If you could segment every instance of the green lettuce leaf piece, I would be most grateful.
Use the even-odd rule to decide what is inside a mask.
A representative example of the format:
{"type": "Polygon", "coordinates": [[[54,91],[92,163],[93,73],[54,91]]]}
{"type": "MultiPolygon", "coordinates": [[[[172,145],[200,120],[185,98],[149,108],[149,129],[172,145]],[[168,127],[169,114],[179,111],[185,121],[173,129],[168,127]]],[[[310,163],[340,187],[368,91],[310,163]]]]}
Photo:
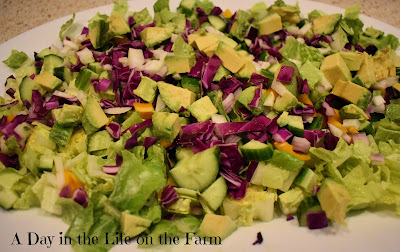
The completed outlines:
{"type": "Polygon", "coordinates": [[[113,8],[112,13],[118,13],[123,17],[124,17],[128,9],[128,2],[126,1],[114,1],[114,5],[113,8]]]}
{"type": "Polygon", "coordinates": [[[324,76],[322,72],[313,64],[309,61],[307,59],[306,63],[301,66],[299,70],[300,74],[303,79],[307,79],[307,83],[308,83],[310,89],[314,89],[315,84],[317,84],[320,79],[324,76]]]}
{"type": "Polygon", "coordinates": [[[308,61],[318,68],[320,67],[324,58],[324,57],[320,51],[316,48],[308,46],[305,44],[303,44],[298,41],[293,37],[288,37],[285,44],[279,51],[282,55],[284,57],[287,59],[292,59],[300,61],[304,64],[308,61]]]}
{"type": "Polygon", "coordinates": [[[4,64],[13,69],[17,69],[24,65],[29,59],[29,58],[24,52],[15,50],[13,49],[11,52],[11,54],[7,59],[3,61],[4,64]]]}
{"type": "Polygon", "coordinates": [[[315,10],[311,11],[308,15],[308,20],[312,21],[314,19],[324,15],[327,15],[327,13],[321,10],[315,10]]]}
{"type": "Polygon", "coordinates": [[[33,194],[32,187],[33,186],[29,186],[21,195],[19,199],[14,203],[13,208],[16,209],[22,210],[26,210],[33,207],[39,207],[40,205],[39,199],[38,198],[34,192],[33,194]]]}
{"type": "Polygon", "coordinates": [[[169,5],[169,0],[157,0],[157,1],[153,6],[154,11],[155,13],[160,12],[164,9],[170,10],[169,5]]]}
{"type": "Polygon", "coordinates": [[[378,124],[377,130],[375,135],[375,139],[377,142],[382,141],[386,142],[390,139],[392,139],[396,142],[400,142],[400,126],[394,122],[391,121],[387,118],[383,118],[378,124]]]}
{"type": "Polygon", "coordinates": [[[353,19],[358,19],[360,14],[361,6],[359,4],[355,4],[346,8],[345,11],[344,18],[353,19]]]}
{"type": "Polygon", "coordinates": [[[201,0],[196,0],[196,7],[200,7],[206,14],[209,14],[215,6],[212,1],[207,0],[199,1],[201,0]]]}
{"type": "Polygon", "coordinates": [[[175,55],[180,56],[192,56],[193,58],[195,57],[194,48],[187,44],[181,35],[178,35],[172,47],[172,51],[173,51],[175,55]]]}
{"type": "Polygon", "coordinates": [[[64,39],[65,35],[64,35],[67,30],[71,27],[74,21],[75,17],[75,13],[73,13],[72,18],[67,21],[62,25],[60,29],[59,36],[61,43],[64,39]]]}
{"type": "Polygon", "coordinates": [[[250,23],[249,21],[251,17],[249,13],[245,11],[241,10],[239,10],[236,15],[236,19],[230,31],[230,35],[231,34],[241,41],[242,41],[245,39],[247,32],[248,29],[250,25],[250,23]]]}
{"type": "Polygon", "coordinates": [[[110,200],[113,205],[121,211],[129,210],[132,214],[137,214],[142,207],[143,207],[150,196],[164,187],[166,183],[165,166],[164,162],[156,155],[151,155],[148,152],[148,157],[145,161],[128,151],[122,150],[123,163],[115,179],[115,187],[110,196],[110,200]]]}
{"type": "Polygon", "coordinates": [[[389,44],[393,50],[396,50],[399,46],[400,45],[399,40],[397,37],[392,34],[389,34],[379,39],[379,43],[377,45],[378,49],[382,50],[386,48],[389,44]]]}
{"type": "Polygon", "coordinates": [[[152,17],[149,12],[147,8],[144,8],[144,9],[138,12],[134,12],[132,15],[135,21],[136,22],[135,27],[139,26],[143,26],[148,24],[152,21],[152,17]]]}
{"type": "Polygon", "coordinates": [[[57,201],[57,204],[61,206],[62,210],[62,212],[61,217],[64,222],[70,225],[71,225],[76,216],[80,214],[83,210],[84,209],[83,206],[82,206],[76,202],[71,198],[64,198],[60,197],[57,201]]]}

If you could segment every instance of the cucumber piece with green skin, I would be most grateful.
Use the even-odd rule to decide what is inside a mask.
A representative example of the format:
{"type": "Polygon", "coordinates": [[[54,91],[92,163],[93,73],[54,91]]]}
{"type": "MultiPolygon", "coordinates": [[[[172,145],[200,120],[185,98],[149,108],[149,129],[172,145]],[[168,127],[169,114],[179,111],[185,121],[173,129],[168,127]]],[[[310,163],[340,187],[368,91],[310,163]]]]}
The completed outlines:
{"type": "Polygon", "coordinates": [[[311,124],[306,127],[309,130],[321,130],[322,128],[323,121],[323,117],[317,116],[315,116],[311,124]]]}
{"type": "Polygon", "coordinates": [[[184,75],[183,77],[182,75],[181,85],[182,87],[191,91],[197,94],[200,94],[200,79],[192,77],[191,77],[184,75]]]}
{"type": "Polygon", "coordinates": [[[47,91],[41,87],[38,83],[27,76],[25,76],[22,80],[19,87],[20,96],[22,101],[23,101],[27,100],[30,104],[31,103],[32,93],[33,90],[38,90],[42,95],[47,91]]]}
{"type": "Polygon", "coordinates": [[[311,212],[315,212],[322,211],[322,209],[318,200],[316,196],[308,196],[310,197],[306,197],[300,204],[297,211],[297,217],[299,224],[299,226],[307,226],[307,214],[311,212]]]}
{"type": "Polygon", "coordinates": [[[57,123],[55,123],[52,128],[50,132],[50,139],[55,142],[58,146],[66,146],[73,132],[74,127],[64,127],[57,123]]]}
{"type": "Polygon", "coordinates": [[[193,155],[193,156],[178,161],[174,168],[170,172],[170,174],[176,183],[181,187],[201,192],[214,182],[218,174],[219,170],[219,161],[220,151],[218,146],[215,146],[206,150],[193,155]]]}
{"type": "Polygon", "coordinates": [[[90,84],[90,79],[96,79],[100,76],[98,74],[86,68],[82,68],[84,69],[81,69],[77,77],[76,76],[75,85],[76,87],[81,90],[86,91],[90,84]]]}
{"type": "Polygon", "coordinates": [[[46,48],[44,49],[35,55],[35,60],[38,61],[37,59],[44,59],[45,56],[52,54],[54,54],[54,52],[50,49],[48,48],[46,48]]]}
{"type": "Polygon", "coordinates": [[[288,116],[291,118],[288,121],[287,127],[290,132],[294,135],[299,137],[303,137],[304,135],[304,126],[303,121],[301,116],[288,116]]]}
{"type": "Polygon", "coordinates": [[[203,201],[214,211],[216,211],[221,205],[225,198],[227,194],[227,190],[228,188],[225,179],[221,176],[212,184],[200,195],[202,200],[201,202],[203,201]]]}
{"type": "Polygon", "coordinates": [[[63,66],[64,60],[62,57],[52,54],[51,54],[44,56],[42,69],[52,74],[54,74],[54,68],[55,68],[63,66]]]}
{"type": "Polygon", "coordinates": [[[213,15],[209,15],[208,18],[209,21],[212,26],[216,29],[220,31],[223,31],[226,27],[226,23],[221,17],[213,15]]]}
{"type": "Polygon", "coordinates": [[[54,68],[54,74],[55,76],[63,81],[66,81],[68,84],[72,79],[73,81],[73,76],[71,70],[67,67],[58,67],[54,68]]]}
{"type": "Polygon", "coordinates": [[[269,143],[265,144],[260,142],[256,140],[252,140],[239,148],[243,156],[246,160],[251,161],[249,160],[263,161],[267,160],[271,158],[273,154],[273,148],[271,144],[269,143]]]}
{"type": "Polygon", "coordinates": [[[300,173],[296,178],[294,182],[297,185],[302,188],[307,192],[312,192],[314,184],[315,186],[318,180],[318,176],[309,168],[304,168],[306,169],[302,169],[300,173]]]}

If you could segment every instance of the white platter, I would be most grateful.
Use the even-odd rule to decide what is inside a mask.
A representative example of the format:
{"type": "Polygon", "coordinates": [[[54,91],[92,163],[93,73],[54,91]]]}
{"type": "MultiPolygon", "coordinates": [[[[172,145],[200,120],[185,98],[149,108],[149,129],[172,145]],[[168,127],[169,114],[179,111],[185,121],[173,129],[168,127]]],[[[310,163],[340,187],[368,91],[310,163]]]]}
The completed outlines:
{"type": "MultiPolygon", "coordinates": [[[[336,225],[320,230],[310,230],[298,227],[297,220],[288,221],[283,217],[277,217],[269,223],[258,223],[250,227],[242,227],[222,242],[221,246],[185,246],[182,238],[180,246],[166,247],[161,247],[162,250],[187,251],[190,247],[190,251],[235,251],[270,251],[274,252],[297,251],[380,251],[390,252],[400,251],[399,235],[400,231],[400,218],[391,213],[383,212],[364,212],[364,213],[347,217],[348,228],[336,225]],[[261,245],[251,245],[256,239],[257,231],[262,233],[264,241],[261,245]]],[[[65,233],[69,227],[58,218],[50,215],[39,209],[34,209],[26,211],[5,211],[0,208],[0,251],[73,251],[69,246],[59,245],[60,232],[65,233]],[[53,243],[49,249],[46,245],[28,245],[28,232],[34,232],[41,236],[55,236],[53,243]],[[23,245],[11,245],[17,232],[23,245]]],[[[61,25],[71,17],[68,16],[37,27],[14,38],[0,45],[0,61],[6,60],[12,49],[22,50],[32,57],[34,51],[38,51],[53,44],[60,45],[58,34],[61,25]]],[[[328,13],[344,13],[343,9],[320,3],[300,0],[299,3],[302,14],[315,9],[320,9],[328,13]]],[[[258,0],[214,0],[214,4],[224,9],[228,8],[232,11],[248,8],[258,0]]],[[[108,5],[99,8],[83,11],[76,14],[75,22],[86,25],[88,20],[98,12],[109,14],[112,9],[112,5],[108,5]]],[[[400,37],[400,30],[378,20],[361,15],[366,28],[372,25],[376,28],[400,37]]],[[[153,2],[135,0],[129,3],[129,10],[140,10],[147,6],[151,11],[153,2]]],[[[0,93],[4,93],[4,83],[7,77],[12,73],[4,64],[0,64],[0,93]]],[[[136,243],[130,245],[116,246],[111,251],[136,251],[136,243]]],[[[175,9],[181,1],[171,0],[171,9],[175,9]]],[[[294,0],[286,0],[287,4],[295,4],[294,0]]],[[[268,5],[274,2],[267,0],[268,5]]]]}

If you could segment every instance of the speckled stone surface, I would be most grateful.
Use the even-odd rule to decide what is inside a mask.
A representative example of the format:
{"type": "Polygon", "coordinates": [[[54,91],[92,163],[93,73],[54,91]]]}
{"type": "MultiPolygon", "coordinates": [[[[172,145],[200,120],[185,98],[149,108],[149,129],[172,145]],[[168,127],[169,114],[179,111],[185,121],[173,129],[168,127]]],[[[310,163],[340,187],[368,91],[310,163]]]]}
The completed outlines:
{"type": "MultiPolygon", "coordinates": [[[[84,10],[112,3],[112,0],[25,0],[0,0],[0,44],[18,35],[35,27],[48,22],[73,13],[84,10]]],[[[359,3],[362,8],[362,13],[368,16],[375,18],[399,28],[400,28],[400,0],[317,0],[313,0],[329,4],[344,8],[355,3],[359,3]]]]}

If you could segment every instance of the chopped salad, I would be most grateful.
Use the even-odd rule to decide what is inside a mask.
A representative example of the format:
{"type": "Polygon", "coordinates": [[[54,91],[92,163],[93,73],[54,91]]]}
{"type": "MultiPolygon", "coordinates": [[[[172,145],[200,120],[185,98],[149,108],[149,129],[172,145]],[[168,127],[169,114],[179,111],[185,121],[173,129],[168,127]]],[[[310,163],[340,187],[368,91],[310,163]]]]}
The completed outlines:
{"type": "MultiPolygon", "coordinates": [[[[223,10],[208,0],[183,0],[175,12],[170,10],[168,0],[158,0],[153,7],[155,15],[151,16],[148,9],[129,11],[127,2],[116,2],[110,15],[97,13],[78,34],[73,34],[74,16],[60,28],[61,47],[51,46],[35,53],[33,60],[23,52],[14,50],[4,63],[16,72],[7,79],[4,96],[0,98],[0,206],[4,209],[26,209],[38,207],[71,225],[65,235],[71,237],[75,251],[99,250],[106,251],[112,247],[105,234],[119,232],[129,237],[150,236],[157,246],[158,236],[165,233],[178,236],[193,232],[198,236],[226,238],[240,226],[251,226],[254,221],[270,222],[280,211],[289,220],[296,218],[300,227],[312,229],[324,228],[334,222],[346,225],[346,212],[381,207],[400,213],[400,57],[395,53],[400,41],[393,35],[364,25],[359,18],[360,7],[356,5],[347,8],[344,14],[328,14],[318,9],[305,15],[301,14],[298,5],[288,5],[280,0],[269,6],[260,1],[248,10],[223,10]],[[76,239],[82,232],[99,238],[99,245],[79,245],[76,239]]],[[[256,243],[262,243],[261,232],[256,243]]]]}

